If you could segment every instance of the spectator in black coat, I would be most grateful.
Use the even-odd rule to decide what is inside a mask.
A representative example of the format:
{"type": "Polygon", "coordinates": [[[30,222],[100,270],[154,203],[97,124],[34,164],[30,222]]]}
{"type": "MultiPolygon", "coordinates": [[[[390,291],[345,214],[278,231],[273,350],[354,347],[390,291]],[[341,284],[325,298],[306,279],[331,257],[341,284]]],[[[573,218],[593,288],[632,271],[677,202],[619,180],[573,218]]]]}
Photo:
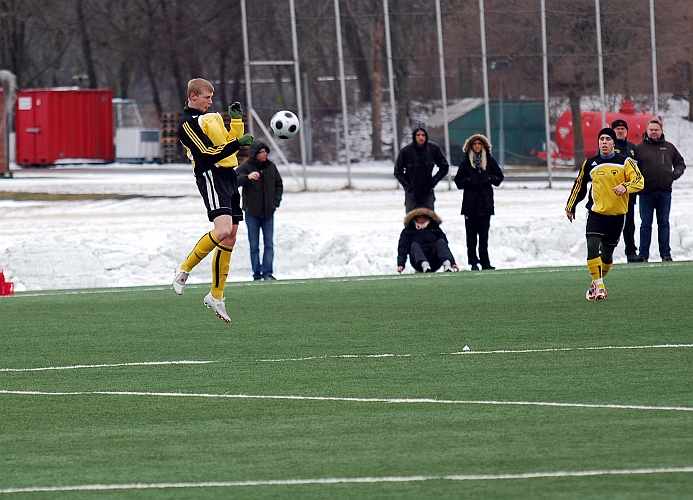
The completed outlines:
{"type": "MultiPolygon", "coordinates": [[[[637,193],[631,193],[629,196],[629,204],[628,211],[625,218],[624,228],[622,233],[625,247],[625,252],[628,262],[638,262],[639,258],[635,241],[635,221],[634,216],[637,193]]],[[[614,148],[615,152],[634,159],[638,165],[641,161],[636,149],[636,145],[627,139],[628,125],[626,121],[622,119],[616,119],[611,126],[616,135],[615,147],[614,148]]]]}
{"type": "Polygon", "coordinates": [[[463,148],[465,156],[458,170],[454,180],[458,189],[464,190],[461,213],[465,218],[465,224],[468,255],[468,262],[472,270],[478,270],[480,265],[482,270],[495,269],[490,263],[488,251],[488,240],[491,216],[494,215],[494,201],[493,186],[499,186],[504,178],[503,172],[496,161],[491,155],[491,145],[488,139],[482,134],[474,134],[467,139],[463,148]],[[477,258],[477,240],[479,253],[477,258]]]}
{"type": "Polygon", "coordinates": [[[420,206],[424,206],[434,211],[435,196],[434,191],[435,185],[449,173],[449,164],[440,147],[434,142],[428,140],[427,125],[422,122],[415,122],[412,128],[412,142],[403,148],[399,153],[395,163],[394,175],[405,191],[405,209],[407,213],[420,206]],[[434,167],[438,168],[437,173],[433,173],[434,167]]]}
{"type": "Polygon", "coordinates": [[[274,223],[274,214],[281,202],[283,191],[283,183],[282,178],[276,166],[268,157],[270,149],[264,142],[256,141],[250,147],[248,160],[236,169],[238,185],[242,187],[242,199],[248,233],[253,280],[275,280],[273,273],[273,264],[274,250],[273,245],[274,223]],[[259,238],[262,230],[264,249],[261,260],[260,255],[259,238]]]}
{"type": "Polygon", "coordinates": [[[442,266],[444,271],[455,271],[459,269],[449,248],[447,237],[440,227],[442,221],[436,213],[425,207],[420,207],[409,212],[404,219],[404,228],[401,233],[398,246],[397,270],[400,274],[404,269],[408,255],[412,266],[417,272],[434,272],[442,266]]]}

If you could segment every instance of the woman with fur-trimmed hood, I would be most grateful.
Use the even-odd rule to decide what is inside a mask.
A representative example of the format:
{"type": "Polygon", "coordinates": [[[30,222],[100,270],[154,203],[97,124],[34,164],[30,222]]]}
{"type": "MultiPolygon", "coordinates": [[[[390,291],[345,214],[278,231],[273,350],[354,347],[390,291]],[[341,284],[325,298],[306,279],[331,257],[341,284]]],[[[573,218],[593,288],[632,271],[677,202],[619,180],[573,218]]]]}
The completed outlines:
{"type": "Polygon", "coordinates": [[[398,248],[397,270],[400,274],[404,270],[408,255],[412,266],[417,272],[434,272],[442,266],[444,271],[457,271],[458,267],[449,249],[447,237],[440,227],[442,220],[434,211],[424,207],[417,207],[406,215],[404,222],[404,228],[400,236],[398,248]]]}
{"type": "Polygon", "coordinates": [[[463,148],[464,158],[460,165],[454,180],[457,187],[464,191],[461,212],[465,219],[465,224],[468,255],[468,262],[472,270],[478,270],[480,264],[482,269],[495,269],[491,266],[488,251],[488,237],[491,217],[494,213],[494,201],[493,186],[499,186],[504,178],[503,172],[496,161],[491,155],[491,145],[488,139],[482,134],[473,134],[466,141],[463,148]],[[477,241],[479,254],[477,258],[477,241]]]}

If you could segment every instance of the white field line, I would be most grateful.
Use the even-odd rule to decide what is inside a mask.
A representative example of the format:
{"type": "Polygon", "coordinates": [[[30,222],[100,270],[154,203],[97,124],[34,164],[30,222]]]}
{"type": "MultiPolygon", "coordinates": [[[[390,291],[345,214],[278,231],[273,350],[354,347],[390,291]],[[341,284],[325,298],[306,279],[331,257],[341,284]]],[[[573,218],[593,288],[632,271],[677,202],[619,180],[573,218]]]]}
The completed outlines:
{"type": "Polygon", "coordinates": [[[477,405],[534,406],[574,408],[637,410],[682,411],[693,412],[693,407],[634,405],[549,402],[474,400],[447,400],[431,398],[368,398],[324,396],[270,395],[228,394],[193,393],[142,392],[130,391],[93,391],[59,392],[6,390],[0,390],[0,394],[36,396],[83,396],[96,395],[119,396],[164,397],[210,398],[229,399],[248,399],[283,400],[346,402],[371,403],[406,404],[454,404],[477,405]]]}
{"type": "Polygon", "coordinates": [[[527,479],[565,477],[583,477],[617,475],[671,474],[676,473],[693,473],[693,467],[689,467],[628,469],[614,470],[563,471],[549,472],[533,472],[514,474],[462,475],[432,476],[394,476],[372,477],[336,478],[291,479],[219,482],[157,483],[105,484],[41,487],[12,488],[0,489],[0,494],[40,492],[89,491],[122,490],[160,489],[185,488],[243,487],[254,486],[279,486],[341,484],[348,483],[356,484],[361,483],[396,483],[444,480],[457,481],[482,481],[527,479]]]}
{"type": "Polygon", "coordinates": [[[46,367],[28,368],[0,368],[0,372],[29,372],[38,371],[61,370],[87,369],[98,368],[104,368],[130,366],[146,366],[169,365],[196,365],[213,363],[217,363],[219,361],[204,361],[182,360],[180,361],[169,361],[147,362],[133,362],[125,363],[103,364],[81,365],[46,367]]]}
{"type": "MultiPolygon", "coordinates": [[[[528,349],[518,350],[503,350],[475,351],[471,350],[448,353],[441,353],[441,355],[462,355],[485,354],[504,354],[527,353],[561,352],[578,351],[607,350],[627,350],[650,349],[677,348],[692,348],[693,344],[664,344],[660,345],[624,346],[571,347],[563,348],[528,349]]],[[[334,355],[312,356],[295,358],[260,359],[259,362],[281,362],[304,361],[321,359],[342,358],[375,358],[398,357],[412,357],[412,354],[396,354],[387,353],[383,354],[374,354],[362,355],[352,354],[334,355]]]]}

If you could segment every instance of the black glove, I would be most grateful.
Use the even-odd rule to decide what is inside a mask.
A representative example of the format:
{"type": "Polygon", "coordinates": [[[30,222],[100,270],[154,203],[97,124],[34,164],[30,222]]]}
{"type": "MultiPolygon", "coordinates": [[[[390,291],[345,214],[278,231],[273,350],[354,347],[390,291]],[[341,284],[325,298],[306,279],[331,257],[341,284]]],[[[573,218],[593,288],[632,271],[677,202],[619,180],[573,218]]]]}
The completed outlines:
{"type": "Polygon", "coordinates": [[[238,140],[239,145],[244,146],[248,146],[252,144],[254,140],[254,136],[250,134],[246,133],[241,137],[238,140]]]}
{"type": "Polygon", "coordinates": [[[241,103],[237,101],[236,101],[229,106],[228,110],[229,114],[232,119],[241,119],[242,117],[242,110],[241,103]]]}

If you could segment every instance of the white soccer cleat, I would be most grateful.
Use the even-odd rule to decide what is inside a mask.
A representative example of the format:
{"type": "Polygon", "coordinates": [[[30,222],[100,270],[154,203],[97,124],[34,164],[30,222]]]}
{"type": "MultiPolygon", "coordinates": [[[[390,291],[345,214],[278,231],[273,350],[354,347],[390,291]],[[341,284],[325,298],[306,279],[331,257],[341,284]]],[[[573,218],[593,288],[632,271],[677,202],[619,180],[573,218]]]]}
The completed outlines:
{"type": "Polygon", "coordinates": [[[451,272],[453,271],[451,263],[449,260],[445,260],[443,263],[443,271],[446,272],[451,272]]]}
{"type": "Polygon", "coordinates": [[[225,298],[220,300],[214,298],[210,292],[204,299],[204,304],[215,312],[218,317],[227,323],[231,322],[231,319],[227,313],[225,307],[225,298]]]}
{"type": "Polygon", "coordinates": [[[173,289],[176,294],[181,295],[184,293],[185,285],[189,276],[189,273],[181,270],[180,266],[178,266],[175,271],[174,279],[172,285],[173,289]]]}
{"type": "Polygon", "coordinates": [[[586,293],[586,299],[590,301],[592,301],[597,300],[596,296],[597,294],[597,290],[596,283],[592,282],[587,292],[586,293]]]}

